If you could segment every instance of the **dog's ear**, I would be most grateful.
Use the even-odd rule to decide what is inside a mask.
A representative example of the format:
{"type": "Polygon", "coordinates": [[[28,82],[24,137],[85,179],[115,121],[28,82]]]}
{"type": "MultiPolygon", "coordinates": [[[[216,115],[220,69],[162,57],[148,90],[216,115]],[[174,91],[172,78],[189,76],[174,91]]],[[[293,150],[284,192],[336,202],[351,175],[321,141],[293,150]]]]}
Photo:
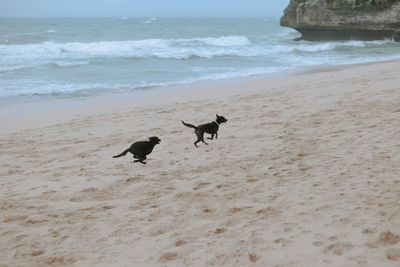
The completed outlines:
{"type": "Polygon", "coordinates": [[[221,117],[217,114],[216,115],[217,117],[221,117]]]}

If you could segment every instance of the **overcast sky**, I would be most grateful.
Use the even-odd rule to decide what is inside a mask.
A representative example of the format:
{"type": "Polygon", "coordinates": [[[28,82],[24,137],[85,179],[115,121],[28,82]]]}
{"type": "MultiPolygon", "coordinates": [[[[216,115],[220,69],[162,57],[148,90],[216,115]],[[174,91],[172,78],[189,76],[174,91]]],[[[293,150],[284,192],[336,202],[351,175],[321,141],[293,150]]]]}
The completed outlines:
{"type": "Polygon", "coordinates": [[[289,4],[289,0],[139,0],[37,0],[0,0],[0,17],[17,17],[21,16],[38,17],[56,17],[61,16],[65,17],[76,16],[80,17],[85,16],[116,16],[139,17],[191,16],[208,16],[213,17],[218,16],[281,16],[285,7],[289,4]]]}

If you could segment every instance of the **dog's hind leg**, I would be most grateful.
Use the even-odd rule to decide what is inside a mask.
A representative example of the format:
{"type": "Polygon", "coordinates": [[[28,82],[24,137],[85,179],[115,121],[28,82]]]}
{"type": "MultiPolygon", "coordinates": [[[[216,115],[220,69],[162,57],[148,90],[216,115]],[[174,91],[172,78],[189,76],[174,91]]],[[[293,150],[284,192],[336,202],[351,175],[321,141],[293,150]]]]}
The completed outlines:
{"type": "Polygon", "coordinates": [[[202,135],[201,140],[204,144],[208,145],[208,143],[204,141],[204,135],[203,137],[202,135]]]}
{"type": "Polygon", "coordinates": [[[197,144],[197,143],[201,141],[202,142],[206,144],[207,145],[209,144],[205,142],[204,139],[204,132],[201,132],[196,130],[195,133],[197,137],[198,138],[196,142],[194,143],[196,147],[198,147],[197,144]]]}
{"type": "Polygon", "coordinates": [[[197,137],[197,139],[194,143],[195,146],[198,147],[197,144],[199,142],[202,140],[202,133],[197,130],[196,129],[195,133],[197,137]]]}
{"type": "Polygon", "coordinates": [[[139,162],[143,164],[147,164],[147,163],[143,161],[147,158],[145,157],[136,157],[139,159],[135,160],[134,159],[134,163],[139,162]]]}
{"type": "Polygon", "coordinates": [[[197,143],[201,141],[202,142],[207,145],[209,144],[205,142],[203,137],[199,138],[198,136],[198,140],[197,138],[196,142],[194,142],[194,144],[197,148],[198,147],[197,144],[197,143]]]}
{"type": "Polygon", "coordinates": [[[197,147],[198,147],[197,144],[197,143],[201,141],[202,142],[207,145],[209,144],[205,142],[204,139],[198,139],[195,143],[194,141],[194,145],[197,147]]]}
{"type": "Polygon", "coordinates": [[[198,147],[197,144],[197,143],[201,141],[199,138],[198,140],[194,142],[194,144],[197,148],[198,147]]]}

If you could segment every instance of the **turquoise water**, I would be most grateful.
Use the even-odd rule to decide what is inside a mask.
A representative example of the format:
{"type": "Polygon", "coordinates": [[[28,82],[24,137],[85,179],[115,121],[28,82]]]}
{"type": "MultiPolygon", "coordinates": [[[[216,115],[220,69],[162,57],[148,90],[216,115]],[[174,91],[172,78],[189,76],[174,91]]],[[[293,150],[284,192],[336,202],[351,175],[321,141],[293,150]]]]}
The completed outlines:
{"type": "Polygon", "coordinates": [[[400,45],[390,40],[369,42],[357,41],[315,43],[303,41],[292,41],[300,35],[295,31],[279,26],[279,18],[0,18],[0,104],[30,100],[86,96],[136,90],[162,86],[184,84],[198,81],[250,76],[262,74],[278,74],[285,71],[311,67],[358,63],[400,58],[400,45]]]}

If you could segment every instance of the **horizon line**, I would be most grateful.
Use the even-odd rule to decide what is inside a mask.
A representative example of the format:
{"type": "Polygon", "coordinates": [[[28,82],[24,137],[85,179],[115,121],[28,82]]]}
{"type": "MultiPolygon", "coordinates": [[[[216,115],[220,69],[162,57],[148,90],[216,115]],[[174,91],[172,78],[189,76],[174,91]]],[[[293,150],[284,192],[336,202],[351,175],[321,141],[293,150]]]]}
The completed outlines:
{"type": "Polygon", "coordinates": [[[111,16],[103,16],[93,15],[83,16],[1,16],[0,14],[0,18],[280,18],[283,14],[282,12],[282,15],[274,15],[252,16],[184,16],[180,15],[176,16],[125,16],[121,15],[111,16]]]}

